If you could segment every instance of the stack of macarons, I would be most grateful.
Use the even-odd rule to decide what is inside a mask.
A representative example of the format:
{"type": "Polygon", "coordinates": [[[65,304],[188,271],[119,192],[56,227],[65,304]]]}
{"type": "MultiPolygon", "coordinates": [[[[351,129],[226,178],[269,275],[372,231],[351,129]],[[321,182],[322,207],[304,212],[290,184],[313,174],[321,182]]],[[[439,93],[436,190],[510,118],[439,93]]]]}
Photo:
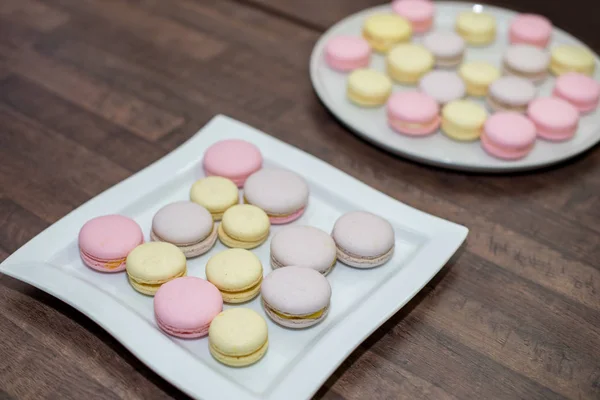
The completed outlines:
{"type": "Polygon", "coordinates": [[[413,137],[423,137],[441,131],[450,139],[462,142],[481,140],[482,148],[491,156],[508,161],[520,159],[529,154],[538,138],[553,141],[569,140],[576,133],[581,116],[596,109],[600,98],[600,84],[591,78],[596,68],[594,55],[583,46],[555,45],[549,51],[553,28],[552,23],[544,16],[526,13],[520,14],[511,21],[508,31],[509,46],[504,51],[500,65],[481,60],[464,61],[467,48],[493,45],[498,34],[494,15],[480,10],[463,11],[456,14],[454,31],[435,30],[435,2],[419,0],[394,0],[389,13],[377,12],[364,18],[362,32],[333,38],[325,45],[324,58],[329,67],[347,75],[346,96],[350,102],[360,107],[375,108],[385,105],[388,125],[396,133],[413,137]],[[538,86],[552,75],[556,78],[551,100],[538,96],[538,86]],[[372,67],[374,58],[384,56],[385,62],[384,71],[372,67]],[[517,146],[512,135],[521,138],[517,146]],[[536,127],[532,136],[530,126],[536,127]]]}
{"type": "Polygon", "coordinates": [[[256,363],[266,354],[269,344],[266,318],[250,308],[236,306],[252,301],[259,296],[265,315],[279,326],[291,329],[303,329],[317,324],[326,318],[331,307],[332,289],[327,276],[339,261],[351,267],[365,269],[383,265],[393,256],[395,245],[394,232],[389,222],[374,214],[364,211],[353,211],[340,216],[329,233],[315,227],[304,225],[284,225],[271,240],[269,265],[272,270],[264,276],[263,262],[250,250],[268,241],[271,225],[288,224],[300,218],[308,206],[309,188],[305,180],[294,172],[280,168],[264,167],[261,152],[253,144],[240,140],[223,140],[206,149],[202,164],[205,176],[192,185],[189,200],[174,201],[156,210],[148,234],[150,241],[145,243],[143,230],[133,219],[120,215],[108,215],[95,218],[84,224],[79,233],[79,250],[83,263],[96,271],[112,273],[124,271],[131,288],[142,294],[153,297],[154,314],[157,327],[168,335],[182,339],[195,339],[208,336],[208,350],[217,361],[230,366],[241,367],[256,363]],[[209,255],[204,270],[206,279],[188,275],[188,261],[211,252],[218,238],[228,249],[209,255]]]}

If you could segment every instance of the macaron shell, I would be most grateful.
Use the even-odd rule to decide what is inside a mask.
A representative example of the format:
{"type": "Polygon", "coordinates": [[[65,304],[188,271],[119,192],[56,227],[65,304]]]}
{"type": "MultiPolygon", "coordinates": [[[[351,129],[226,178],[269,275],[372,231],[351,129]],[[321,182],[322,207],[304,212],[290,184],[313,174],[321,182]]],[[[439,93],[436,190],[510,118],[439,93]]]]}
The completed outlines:
{"type": "Polygon", "coordinates": [[[435,70],[428,73],[419,81],[419,90],[435,99],[440,104],[445,104],[451,101],[463,98],[466,94],[466,87],[463,81],[456,72],[450,71],[435,70]]]}
{"type": "Polygon", "coordinates": [[[211,283],[196,277],[182,277],[170,281],[161,286],[154,298],[154,311],[158,325],[169,334],[181,337],[190,338],[205,336],[208,332],[209,326],[214,317],[222,311],[223,303],[219,290],[211,283]]]}
{"type": "Polygon", "coordinates": [[[255,247],[263,243],[268,238],[270,227],[270,222],[266,213],[261,209],[255,206],[246,204],[242,204],[231,207],[224,213],[222,221],[218,228],[219,237],[224,244],[230,247],[251,248],[255,247]]]}
{"type": "Polygon", "coordinates": [[[268,330],[266,322],[263,317],[252,309],[236,307],[228,309],[218,314],[213,320],[209,329],[209,341],[211,348],[214,348],[220,355],[234,357],[241,357],[253,354],[261,349],[268,342],[268,330]]]}
{"type": "Polygon", "coordinates": [[[479,13],[466,11],[459,14],[456,23],[456,30],[459,35],[461,35],[466,42],[472,45],[484,45],[494,41],[496,34],[496,23],[494,18],[492,15],[485,13],[479,13]]]}
{"type": "Polygon", "coordinates": [[[83,252],[80,252],[80,255],[85,265],[97,271],[102,272],[114,273],[124,271],[126,267],[125,259],[113,261],[101,260],[92,257],[83,252]]]}
{"type": "Polygon", "coordinates": [[[469,100],[456,100],[445,105],[442,110],[442,129],[450,138],[461,141],[475,140],[479,137],[483,128],[487,115],[485,109],[479,104],[469,100]]]}
{"type": "Polygon", "coordinates": [[[175,245],[163,242],[148,242],[137,247],[131,252],[127,258],[127,272],[130,277],[139,283],[154,284],[161,283],[185,273],[186,267],[186,256],[175,245]]]}
{"type": "Polygon", "coordinates": [[[94,218],[85,223],[79,232],[78,243],[81,251],[96,259],[111,261],[123,259],[137,246],[141,244],[144,240],[142,231],[139,225],[133,220],[127,217],[119,215],[107,215],[94,218]]]}
{"type": "Polygon", "coordinates": [[[509,47],[506,51],[503,57],[504,64],[510,68],[510,69],[528,74],[533,74],[541,72],[546,72],[550,62],[550,55],[545,51],[535,46],[524,44],[517,44],[509,47]]]}
{"type": "Polygon", "coordinates": [[[298,174],[289,170],[277,168],[265,168],[250,176],[247,180],[244,187],[244,197],[247,202],[260,208],[266,212],[269,216],[286,216],[305,207],[308,201],[309,189],[305,180],[298,174]]]}
{"type": "Polygon", "coordinates": [[[364,107],[377,107],[385,103],[392,91],[392,81],[388,76],[374,69],[357,69],[350,74],[347,81],[347,96],[350,101],[355,104],[364,107]]]}
{"type": "Polygon", "coordinates": [[[581,46],[561,45],[553,48],[551,54],[551,60],[550,69],[553,74],[558,76],[570,72],[578,72],[589,76],[593,75],[596,62],[593,54],[587,49],[581,46]]]}
{"type": "Polygon", "coordinates": [[[418,44],[409,43],[405,44],[399,44],[391,49],[386,58],[386,68],[389,75],[396,81],[402,83],[413,84],[417,83],[420,78],[434,67],[435,60],[432,53],[423,46],[418,44]]]}
{"type": "Polygon", "coordinates": [[[371,49],[367,41],[363,38],[350,36],[339,36],[330,40],[327,44],[325,50],[325,58],[329,66],[334,69],[344,72],[368,66],[370,62],[371,53],[371,49]]]}
{"type": "Polygon", "coordinates": [[[214,222],[211,214],[203,207],[196,203],[188,201],[181,201],[166,205],[159,210],[153,218],[152,225],[152,230],[156,236],[167,242],[177,245],[188,245],[197,243],[208,237],[214,229],[214,222]]]}
{"type": "Polygon", "coordinates": [[[410,123],[426,123],[431,121],[437,117],[439,113],[439,107],[436,101],[431,97],[424,93],[413,91],[399,92],[392,95],[389,100],[387,106],[388,115],[410,123]]]}
{"type": "Polygon", "coordinates": [[[208,148],[204,154],[203,163],[204,168],[207,175],[225,177],[234,180],[239,187],[243,186],[246,177],[260,169],[262,167],[263,159],[261,152],[255,145],[246,141],[237,139],[230,139],[217,142],[208,148]]]}
{"type": "Polygon", "coordinates": [[[530,146],[536,139],[536,129],[534,124],[527,118],[520,114],[512,112],[499,112],[488,118],[485,124],[484,129],[486,137],[492,142],[502,147],[513,148],[521,148],[530,146]]]}
{"type": "Polygon", "coordinates": [[[271,308],[285,314],[293,316],[300,316],[309,315],[320,311],[326,308],[329,304],[331,296],[331,287],[327,279],[320,273],[312,269],[293,266],[284,268],[280,268],[273,271],[264,278],[261,290],[262,300],[271,308]]]}
{"type": "Polygon", "coordinates": [[[550,39],[552,31],[552,25],[550,21],[542,15],[532,14],[521,14],[512,21],[509,30],[509,39],[512,44],[528,44],[543,48],[546,47],[550,39]]]}
{"type": "Polygon", "coordinates": [[[491,141],[484,132],[481,136],[481,145],[484,150],[489,154],[494,157],[505,160],[515,160],[523,158],[531,151],[533,147],[533,142],[530,146],[522,148],[515,148],[503,147],[491,141]]]}
{"type": "Polygon", "coordinates": [[[596,81],[586,75],[574,72],[570,72],[562,75],[556,79],[553,95],[567,101],[577,108],[582,113],[588,112],[593,110],[597,107],[600,96],[600,84],[596,81]]]}
{"type": "Polygon", "coordinates": [[[243,367],[251,365],[259,361],[266,353],[268,349],[268,340],[256,351],[250,354],[243,356],[229,356],[219,352],[215,347],[209,344],[209,350],[212,356],[218,361],[222,363],[231,367],[243,367]]]}
{"type": "Polygon", "coordinates": [[[258,257],[248,250],[242,249],[229,249],[212,256],[208,261],[206,265],[206,272],[207,280],[215,285],[221,292],[240,292],[255,288],[262,281],[263,273],[263,267],[258,257]]]}
{"type": "Polygon", "coordinates": [[[454,32],[448,31],[435,31],[426,35],[423,40],[423,45],[430,51],[431,51],[436,58],[436,62],[438,66],[442,66],[444,60],[445,61],[455,60],[455,65],[461,62],[465,48],[465,41],[461,36],[454,32]]]}
{"type": "Polygon", "coordinates": [[[294,221],[298,219],[304,214],[305,210],[305,208],[304,207],[292,213],[287,215],[279,216],[269,216],[269,217],[271,224],[276,225],[287,224],[294,221]]]}
{"type": "Polygon", "coordinates": [[[501,75],[500,71],[493,65],[487,62],[475,61],[473,62],[465,63],[460,67],[459,72],[461,78],[465,81],[467,92],[469,95],[478,97],[487,95],[489,85],[499,78],[501,75]]]}
{"type": "Polygon", "coordinates": [[[326,318],[329,312],[329,307],[327,307],[322,311],[318,317],[314,318],[286,318],[276,312],[263,302],[264,309],[266,314],[275,322],[280,325],[287,328],[296,329],[302,329],[310,327],[315,325],[319,323],[326,318]]]}
{"type": "Polygon", "coordinates": [[[499,102],[509,105],[526,105],[536,97],[536,88],[530,80],[514,76],[504,76],[492,83],[489,88],[489,95],[499,102]]]}
{"type": "Polygon", "coordinates": [[[397,0],[392,3],[392,10],[410,21],[414,32],[419,33],[425,32],[431,28],[435,12],[435,7],[431,2],[419,0],[397,0]]]}
{"type": "Polygon", "coordinates": [[[559,98],[550,97],[538,98],[529,104],[527,113],[529,117],[536,126],[538,136],[550,140],[565,140],[570,138],[574,135],[578,125],[579,119],[579,114],[576,108],[566,101],[559,98]]]}
{"type": "Polygon", "coordinates": [[[392,257],[394,253],[394,246],[386,253],[376,257],[360,257],[347,252],[339,247],[338,246],[337,255],[338,260],[344,264],[355,268],[366,269],[377,267],[382,265],[388,262],[392,257]]]}
{"type": "Polygon", "coordinates": [[[272,238],[270,246],[271,254],[271,258],[276,260],[276,266],[288,266],[292,265],[300,267],[310,268],[322,273],[328,273],[336,259],[336,247],[335,243],[329,234],[317,228],[309,226],[291,226],[280,231],[272,238]]]}
{"type": "Polygon", "coordinates": [[[337,246],[356,256],[363,258],[377,257],[388,252],[394,245],[395,240],[394,235],[394,231],[390,223],[384,219],[372,213],[363,211],[352,211],[341,216],[336,222],[333,229],[332,236],[337,246]]]}
{"type": "Polygon", "coordinates": [[[366,19],[362,29],[363,36],[369,43],[372,48],[379,52],[386,52],[397,43],[409,41],[412,34],[412,28],[410,23],[404,18],[394,14],[377,14],[371,16],[366,19]]]}
{"type": "Polygon", "coordinates": [[[220,220],[224,212],[229,208],[239,203],[239,192],[235,183],[229,179],[215,176],[211,176],[196,181],[192,186],[190,190],[190,200],[206,208],[212,215],[214,220],[220,220]]]}

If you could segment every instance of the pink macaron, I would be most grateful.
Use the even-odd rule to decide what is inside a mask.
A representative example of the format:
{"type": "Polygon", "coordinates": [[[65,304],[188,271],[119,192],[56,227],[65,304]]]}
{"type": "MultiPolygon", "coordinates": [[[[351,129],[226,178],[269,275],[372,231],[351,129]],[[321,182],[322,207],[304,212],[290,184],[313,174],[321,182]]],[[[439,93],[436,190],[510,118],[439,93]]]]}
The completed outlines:
{"type": "Polygon", "coordinates": [[[370,46],[366,40],[360,37],[348,36],[339,36],[330,40],[325,47],[325,59],[327,63],[331,68],[342,72],[346,72],[369,66],[372,51],[370,46]]]}
{"type": "Polygon", "coordinates": [[[119,215],[107,215],[94,218],[84,224],[79,233],[78,241],[81,257],[83,261],[88,267],[101,272],[119,272],[125,270],[127,255],[136,247],[144,242],[143,234],[139,225],[133,220],[127,217],[119,215]]]}
{"type": "Polygon", "coordinates": [[[487,119],[481,137],[481,144],[483,149],[489,154],[500,159],[511,160],[521,159],[531,152],[535,143],[536,137],[536,128],[533,122],[521,114],[516,112],[498,112],[487,119]]]}
{"type": "Polygon", "coordinates": [[[521,14],[512,21],[509,30],[509,40],[511,44],[527,44],[542,48],[545,48],[548,44],[550,40],[552,32],[552,24],[547,18],[541,15],[533,14],[521,14]]]}
{"type": "Polygon", "coordinates": [[[170,335],[182,338],[195,338],[207,335],[210,324],[214,318],[222,311],[223,303],[221,293],[212,283],[200,278],[188,276],[174,279],[162,285],[158,290],[154,298],[154,311],[157,324],[163,331],[170,335]]]}
{"type": "Polygon", "coordinates": [[[535,125],[539,137],[552,141],[563,141],[572,138],[576,132],[579,120],[579,112],[575,107],[565,100],[554,97],[545,97],[543,98],[538,98],[529,104],[527,115],[535,125]]]}
{"type": "Polygon", "coordinates": [[[231,180],[239,187],[243,187],[244,183],[248,176],[259,170],[262,167],[263,159],[261,152],[255,145],[246,141],[237,139],[230,139],[220,141],[214,144],[207,149],[204,155],[203,162],[203,167],[207,176],[219,176],[227,178],[231,180]]]}
{"type": "Polygon", "coordinates": [[[420,0],[397,0],[392,3],[392,8],[394,12],[405,18],[410,22],[415,33],[423,33],[429,31],[433,24],[435,11],[435,7],[432,2],[420,0]]]}
{"type": "Polygon", "coordinates": [[[553,95],[567,101],[577,108],[580,113],[586,113],[595,110],[598,105],[600,97],[600,85],[598,82],[584,74],[574,72],[570,72],[562,75],[556,79],[553,95]]]}
{"type": "Polygon", "coordinates": [[[427,94],[415,91],[408,92],[399,92],[392,95],[388,101],[387,106],[388,124],[396,131],[402,134],[413,136],[422,136],[434,133],[440,126],[439,106],[436,100],[427,94]]]}

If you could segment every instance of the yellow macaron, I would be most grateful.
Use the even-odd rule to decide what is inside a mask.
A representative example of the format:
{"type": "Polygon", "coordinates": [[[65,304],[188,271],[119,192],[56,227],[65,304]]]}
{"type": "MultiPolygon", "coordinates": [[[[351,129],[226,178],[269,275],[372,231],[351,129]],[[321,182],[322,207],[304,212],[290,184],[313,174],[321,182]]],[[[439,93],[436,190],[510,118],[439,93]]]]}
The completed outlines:
{"type": "Polygon", "coordinates": [[[173,279],[186,275],[186,257],[182,251],[176,246],[170,243],[164,242],[149,242],[140,245],[130,252],[126,260],[126,270],[130,284],[136,290],[141,293],[152,296],[157,292],[161,285],[173,279]]]}
{"type": "Polygon", "coordinates": [[[495,40],[496,34],[496,23],[495,19],[492,15],[485,13],[478,13],[470,11],[462,12],[457,16],[455,27],[456,31],[468,44],[478,46],[489,44],[495,40]]]}
{"type": "Polygon", "coordinates": [[[365,20],[362,32],[363,36],[374,50],[380,52],[385,53],[396,44],[403,42],[407,42],[411,39],[412,33],[412,28],[410,22],[404,18],[400,16],[392,14],[377,14],[369,17],[365,20]]]}
{"type": "Polygon", "coordinates": [[[268,348],[268,329],[265,319],[252,309],[246,308],[231,308],[220,313],[213,319],[209,328],[209,350],[213,357],[218,361],[226,365],[234,367],[241,367],[253,364],[261,359],[265,354],[268,348]]]}
{"type": "Polygon", "coordinates": [[[595,68],[595,62],[593,54],[588,50],[581,46],[561,45],[552,49],[551,56],[550,70],[553,74],[558,76],[568,72],[577,72],[585,74],[589,76],[593,75],[595,68]]]}
{"type": "Polygon", "coordinates": [[[224,302],[229,303],[241,303],[251,300],[259,294],[263,277],[263,267],[258,257],[251,252],[244,249],[235,248],[223,251],[211,257],[206,264],[206,274],[207,280],[216,286],[221,293],[224,302]]]}
{"type": "Polygon", "coordinates": [[[347,82],[347,98],[353,103],[362,107],[377,107],[385,104],[392,91],[392,82],[388,76],[374,69],[359,69],[352,72],[349,76],[347,82]]]}
{"type": "Polygon", "coordinates": [[[190,200],[206,208],[211,214],[216,222],[221,219],[225,211],[232,206],[239,203],[239,195],[238,188],[234,182],[226,178],[215,176],[209,176],[195,182],[192,186],[190,192],[190,200]]]}
{"type": "Polygon", "coordinates": [[[433,54],[423,46],[416,44],[400,44],[391,49],[386,58],[386,64],[387,72],[392,79],[400,83],[407,84],[415,84],[428,72],[433,68],[435,60],[433,54]]]}
{"type": "Polygon", "coordinates": [[[462,141],[470,141],[478,139],[480,136],[487,118],[487,113],[483,106],[469,100],[456,100],[446,104],[442,110],[442,118],[441,129],[447,136],[455,140],[462,141]]]}
{"type": "Polygon", "coordinates": [[[488,91],[489,85],[502,76],[500,70],[490,63],[479,61],[475,61],[463,64],[459,69],[459,75],[465,82],[467,94],[471,96],[480,97],[486,96],[488,91]]]}
{"type": "Polygon", "coordinates": [[[262,210],[256,206],[245,204],[240,204],[229,208],[224,214],[218,229],[218,234],[219,238],[224,245],[233,248],[251,249],[257,247],[266,241],[269,235],[270,227],[270,223],[268,215],[262,210]]]}

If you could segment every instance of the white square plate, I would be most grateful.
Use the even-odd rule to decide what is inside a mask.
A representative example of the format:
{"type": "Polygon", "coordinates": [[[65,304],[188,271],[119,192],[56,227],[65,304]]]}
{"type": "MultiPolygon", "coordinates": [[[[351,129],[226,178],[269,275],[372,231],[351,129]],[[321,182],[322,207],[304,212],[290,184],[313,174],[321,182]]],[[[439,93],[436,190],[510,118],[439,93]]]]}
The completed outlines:
{"type": "MultiPolygon", "coordinates": [[[[206,399],[308,399],[341,363],[364,339],[412,298],[443,266],[465,239],[468,230],[464,227],[413,209],[369,187],[318,159],[228,117],[217,116],[185,144],[155,163],[84,204],[38,235],[3,262],[0,271],[37,287],[66,302],[88,316],[105,329],[148,366],[192,397],[206,399]],[[266,165],[278,165],[296,171],[305,177],[310,185],[311,195],[307,211],[296,224],[309,224],[330,232],[335,221],[342,213],[354,209],[372,210],[388,219],[396,231],[396,249],[394,257],[384,266],[369,270],[353,269],[338,263],[328,276],[333,292],[330,313],[323,323],[309,329],[293,331],[279,327],[268,319],[270,347],[265,357],[255,365],[245,368],[230,368],[216,362],[209,354],[206,338],[194,340],[180,340],[164,335],[154,322],[152,298],[137,293],[129,285],[125,274],[102,274],[85,267],[79,257],[77,242],[78,231],[87,220],[99,215],[118,213],[134,218],[141,225],[147,240],[153,215],[163,205],[176,200],[186,200],[192,183],[202,176],[200,164],[204,150],[213,143],[226,138],[241,138],[254,143],[262,150],[266,165]]],[[[188,274],[205,278],[204,266],[209,257],[224,249],[219,242],[211,252],[188,262],[188,274]]],[[[266,274],[270,272],[269,241],[253,251],[261,258],[266,274]]],[[[258,298],[242,306],[252,308],[265,315],[258,298]]],[[[283,228],[273,226],[271,235],[283,228]]]]}

